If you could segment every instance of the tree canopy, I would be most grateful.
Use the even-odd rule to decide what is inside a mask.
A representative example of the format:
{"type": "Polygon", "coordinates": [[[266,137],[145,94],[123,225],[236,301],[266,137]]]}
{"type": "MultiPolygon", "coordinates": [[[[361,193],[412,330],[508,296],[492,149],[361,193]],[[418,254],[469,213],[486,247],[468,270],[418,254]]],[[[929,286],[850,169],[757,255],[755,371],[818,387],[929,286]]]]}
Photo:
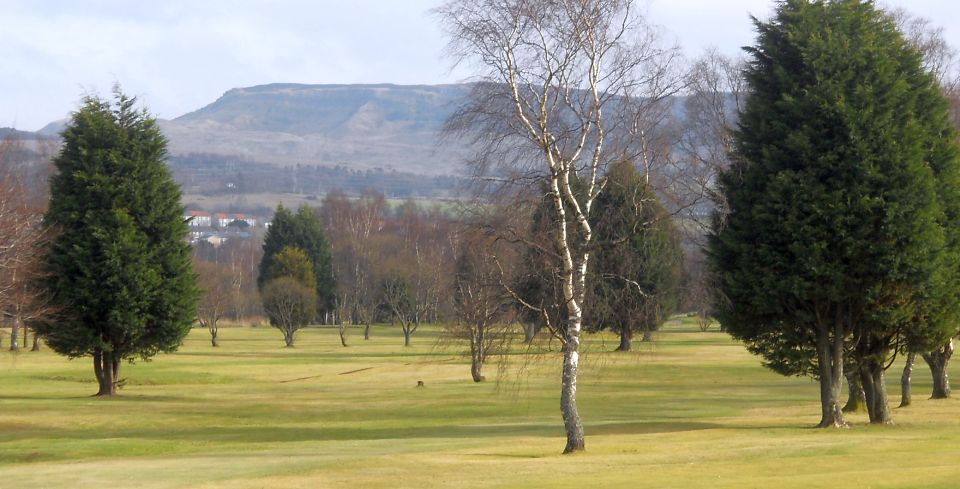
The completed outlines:
{"type": "Polygon", "coordinates": [[[58,313],[55,317],[34,325],[54,351],[72,357],[93,355],[101,396],[114,394],[121,360],[151,357],[157,353],[176,350],[194,322],[198,292],[186,240],[187,231],[180,191],[165,164],[166,142],[152,116],[135,108],[135,101],[116,88],[113,103],[94,97],[86,98],[63,132],[64,144],[54,163],[59,173],[51,179],[51,202],[43,222],[56,233],[44,261],[45,273],[44,284],[58,313]]]}

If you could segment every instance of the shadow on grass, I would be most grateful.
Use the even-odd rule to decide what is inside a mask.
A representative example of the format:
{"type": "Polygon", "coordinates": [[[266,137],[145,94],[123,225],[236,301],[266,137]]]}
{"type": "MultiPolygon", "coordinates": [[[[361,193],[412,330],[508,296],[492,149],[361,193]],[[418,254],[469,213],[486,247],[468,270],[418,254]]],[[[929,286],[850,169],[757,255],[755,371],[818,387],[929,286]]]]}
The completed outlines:
{"type": "MultiPolygon", "coordinates": [[[[530,423],[505,425],[450,425],[395,428],[363,428],[343,427],[321,428],[312,427],[228,426],[208,426],[194,429],[106,430],[75,430],[13,429],[5,430],[11,442],[21,438],[40,439],[45,438],[63,440],[95,440],[99,439],[120,440],[124,439],[155,440],[191,443],[260,443],[393,440],[406,439],[455,439],[513,437],[557,437],[563,435],[562,427],[557,423],[543,424],[530,423]]],[[[656,434],[723,428],[718,424],[692,422],[623,422],[586,427],[589,435],[623,435],[656,434]]]]}
{"type": "Polygon", "coordinates": [[[705,430],[727,428],[727,426],[716,423],[685,421],[673,421],[669,422],[629,422],[607,423],[599,425],[586,427],[587,435],[622,435],[655,434],[674,433],[705,430]]]}

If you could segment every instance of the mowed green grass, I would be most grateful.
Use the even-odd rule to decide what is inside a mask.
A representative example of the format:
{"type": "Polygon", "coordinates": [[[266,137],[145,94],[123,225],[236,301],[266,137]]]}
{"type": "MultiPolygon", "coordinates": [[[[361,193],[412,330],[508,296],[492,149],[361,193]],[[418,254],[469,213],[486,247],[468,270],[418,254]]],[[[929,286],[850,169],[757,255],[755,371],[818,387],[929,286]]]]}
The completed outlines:
{"type": "MultiPolygon", "coordinates": [[[[67,360],[48,351],[0,354],[0,488],[485,488],[508,487],[549,488],[621,487],[638,488],[954,488],[960,486],[960,400],[927,401],[930,385],[925,365],[916,367],[914,406],[894,410],[896,426],[867,427],[864,414],[851,416],[850,430],[812,430],[819,417],[818,386],[808,379],[781,377],[762,368],[758,360],[721,332],[701,333],[691,326],[672,325],[651,345],[641,345],[634,353],[608,353],[617,344],[612,336],[588,336],[578,395],[587,437],[587,452],[570,456],[560,455],[565,442],[558,407],[560,354],[512,355],[503,370],[490,364],[485,384],[472,383],[467,362],[453,348],[436,346],[437,331],[421,327],[411,348],[403,348],[399,331],[379,326],[369,342],[353,330],[349,348],[340,348],[336,330],[315,328],[299,332],[296,349],[284,349],[280,333],[267,327],[222,329],[221,348],[210,348],[206,331],[195,329],[179,352],[124,367],[125,386],[115,399],[90,398],[95,389],[90,359],[67,360]]],[[[888,380],[893,405],[899,402],[899,369],[888,380]]]]}

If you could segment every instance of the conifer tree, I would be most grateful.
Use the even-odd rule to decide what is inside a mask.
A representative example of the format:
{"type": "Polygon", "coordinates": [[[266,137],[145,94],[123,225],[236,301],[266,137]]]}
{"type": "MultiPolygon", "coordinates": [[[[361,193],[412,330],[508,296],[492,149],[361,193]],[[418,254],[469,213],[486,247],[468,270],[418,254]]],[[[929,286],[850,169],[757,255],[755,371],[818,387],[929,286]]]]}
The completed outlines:
{"type": "Polygon", "coordinates": [[[318,297],[317,312],[332,311],[335,299],[335,283],[333,274],[330,244],[325,235],[321,221],[315,212],[306,205],[301,206],[295,214],[281,204],[277,208],[273,219],[264,239],[263,249],[264,253],[260,266],[260,274],[258,278],[258,284],[262,293],[266,284],[279,276],[279,269],[275,265],[277,257],[285,247],[293,247],[302,250],[310,261],[315,277],[315,289],[318,297]]]}
{"type": "Polygon", "coordinates": [[[958,160],[944,100],[932,75],[923,71],[920,53],[906,43],[890,18],[871,3],[858,0],[789,0],[780,3],[770,22],[755,22],[759,35],[745,74],[751,90],[736,133],[733,163],[719,181],[730,213],[717,217],[710,243],[710,259],[716,278],[716,316],[729,331],[777,372],[793,375],[807,374],[820,379],[821,427],[843,426],[840,394],[845,362],[853,362],[877,389],[867,393],[871,422],[889,422],[882,370],[906,336],[942,337],[947,320],[956,313],[957,174],[958,160]]]}
{"type": "Polygon", "coordinates": [[[44,261],[46,287],[57,315],[34,326],[55,352],[72,357],[93,356],[100,396],[115,395],[122,360],[148,359],[158,353],[176,350],[194,322],[198,292],[186,240],[187,231],[180,191],[165,164],[166,142],[152,116],[145,110],[135,109],[135,99],[125,95],[116,86],[112,103],[96,97],[86,97],[63,133],[64,144],[54,163],[59,173],[51,179],[51,202],[43,223],[56,233],[44,261]]]}
{"type": "Polygon", "coordinates": [[[596,258],[590,303],[593,312],[587,319],[591,329],[611,329],[621,337],[617,351],[631,351],[633,333],[642,332],[644,341],[649,341],[664,319],[675,311],[679,303],[681,287],[683,255],[678,230],[657,197],[636,167],[627,159],[614,164],[607,173],[607,189],[596,199],[595,208],[599,217],[595,228],[595,242],[601,249],[596,258]]]}

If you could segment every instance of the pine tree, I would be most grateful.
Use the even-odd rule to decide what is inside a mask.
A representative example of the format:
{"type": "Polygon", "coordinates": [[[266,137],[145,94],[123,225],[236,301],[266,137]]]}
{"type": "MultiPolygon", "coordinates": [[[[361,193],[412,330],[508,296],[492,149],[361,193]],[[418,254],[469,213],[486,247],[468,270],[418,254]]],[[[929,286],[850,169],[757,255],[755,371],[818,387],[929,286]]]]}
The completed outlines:
{"type": "Polygon", "coordinates": [[[311,263],[316,281],[315,288],[318,298],[317,308],[320,313],[332,310],[335,302],[335,282],[333,274],[330,244],[323,230],[322,224],[316,213],[306,205],[301,206],[295,214],[281,204],[275,210],[274,217],[264,239],[263,249],[264,253],[260,266],[260,274],[258,278],[258,286],[262,292],[269,281],[278,277],[278,269],[275,265],[277,257],[285,247],[294,247],[303,251],[311,263]]]}
{"type": "Polygon", "coordinates": [[[845,361],[854,362],[877,388],[867,402],[873,422],[889,421],[882,375],[887,360],[906,335],[935,337],[943,335],[946,312],[957,311],[956,281],[957,155],[943,100],[931,75],[923,71],[920,54],[906,43],[889,17],[869,2],[788,0],[780,4],[770,22],[756,22],[759,37],[745,74],[751,90],[735,136],[734,164],[721,176],[720,185],[730,213],[717,217],[710,243],[710,261],[716,277],[717,319],[773,370],[790,375],[808,374],[819,379],[823,427],[844,425],[839,394],[845,361]]]}
{"type": "Polygon", "coordinates": [[[607,171],[607,188],[595,201],[595,212],[599,217],[595,226],[595,244],[601,247],[601,252],[597,254],[593,270],[594,277],[590,301],[592,313],[586,321],[593,330],[611,329],[621,336],[617,351],[631,351],[633,333],[642,332],[644,341],[648,341],[665,318],[674,312],[679,304],[683,257],[679,233],[664,207],[631,161],[624,160],[615,164],[607,171]]]}
{"type": "Polygon", "coordinates": [[[166,142],[153,117],[144,110],[136,110],[135,99],[125,96],[117,86],[112,103],[93,96],[85,99],[63,133],[64,144],[54,163],[59,173],[51,179],[51,202],[43,222],[56,233],[43,265],[47,272],[44,284],[58,313],[56,317],[34,325],[54,351],[70,357],[93,356],[100,395],[115,395],[122,360],[147,359],[158,353],[177,350],[194,321],[198,291],[192,269],[180,190],[165,164],[166,142]]]}

